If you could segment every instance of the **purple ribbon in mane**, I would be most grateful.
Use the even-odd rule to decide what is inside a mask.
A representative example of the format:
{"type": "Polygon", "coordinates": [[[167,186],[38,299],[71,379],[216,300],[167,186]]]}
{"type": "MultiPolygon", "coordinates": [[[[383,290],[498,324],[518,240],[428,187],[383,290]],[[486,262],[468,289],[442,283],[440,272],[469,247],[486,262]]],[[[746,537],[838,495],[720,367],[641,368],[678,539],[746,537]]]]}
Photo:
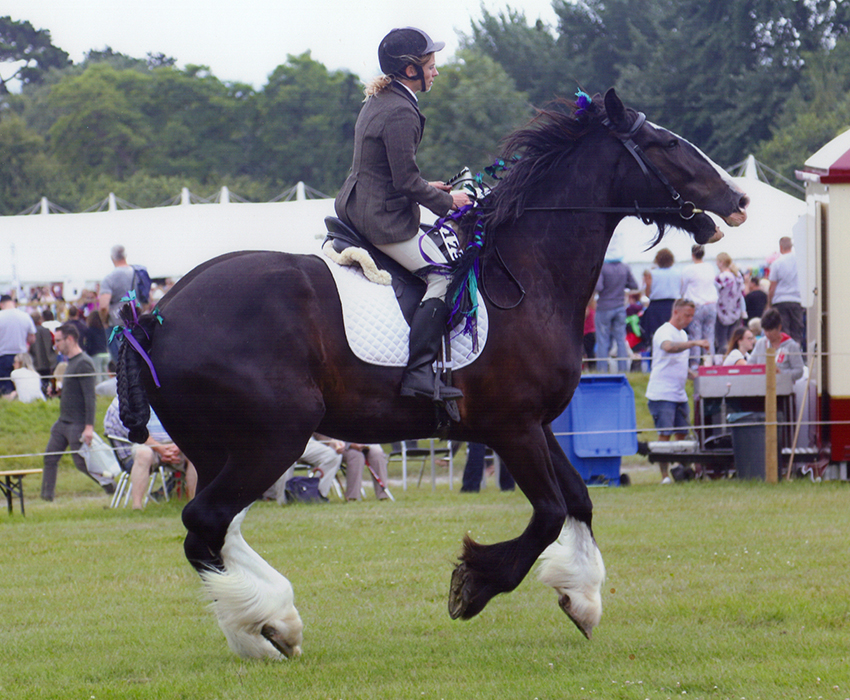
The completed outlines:
{"type": "MultiPolygon", "coordinates": [[[[140,328],[150,340],[149,334],[139,323],[135,290],[131,290],[127,296],[121,299],[122,302],[128,302],[132,312],[132,322],[124,318],[124,326],[115,326],[112,331],[109,340],[110,344],[117,335],[122,341],[127,341],[134,350],[139,354],[149,367],[152,377],[157,388],[161,386],[151,358],[138,341],[133,335],[132,330],[135,328],[140,328]]],[[[161,314],[156,308],[152,314],[160,324],[163,322],[161,314]]]]}

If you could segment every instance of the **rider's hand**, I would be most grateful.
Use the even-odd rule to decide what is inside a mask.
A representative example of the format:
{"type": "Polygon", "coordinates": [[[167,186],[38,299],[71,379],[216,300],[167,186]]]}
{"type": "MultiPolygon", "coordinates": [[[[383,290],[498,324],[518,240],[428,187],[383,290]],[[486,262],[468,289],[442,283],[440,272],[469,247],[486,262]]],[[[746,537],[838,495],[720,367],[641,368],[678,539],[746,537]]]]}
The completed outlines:
{"type": "Polygon", "coordinates": [[[444,191],[451,191],[452,187],[441,181],[433,181],[428,183],[431,186],[437,189],[444,191]]]}
{"type": "Polygon", "coordinates": [[[461,191],[455,191],[450,193],[453,201],[452,206],[452,210],[457,210],[465,206],[472,204],[472,200],[470,198],[465,192],[461,191]]]}

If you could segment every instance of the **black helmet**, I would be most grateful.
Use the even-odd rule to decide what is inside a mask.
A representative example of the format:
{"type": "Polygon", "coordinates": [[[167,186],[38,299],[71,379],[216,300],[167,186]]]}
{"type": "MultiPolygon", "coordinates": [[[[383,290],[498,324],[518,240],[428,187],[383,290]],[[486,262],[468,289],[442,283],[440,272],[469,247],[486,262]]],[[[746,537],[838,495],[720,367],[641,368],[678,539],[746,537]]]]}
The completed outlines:
{"type": "Polygon", "coordinates": [[[419,57],[442,50],[445,46],[445,42],[435,42],[422,30],[410,27],[392,29],[380,43],[378,53],[380,68],[385,75],[394,75],[405,77],[404,72],[406,66],[411,64],[410,57],[419,57]]]}

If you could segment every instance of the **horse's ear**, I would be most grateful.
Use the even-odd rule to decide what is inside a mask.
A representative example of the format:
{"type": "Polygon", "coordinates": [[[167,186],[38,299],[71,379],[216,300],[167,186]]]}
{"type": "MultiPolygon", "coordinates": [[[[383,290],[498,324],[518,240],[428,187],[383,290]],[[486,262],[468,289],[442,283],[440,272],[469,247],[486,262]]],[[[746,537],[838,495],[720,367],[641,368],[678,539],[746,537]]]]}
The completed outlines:
{"type": "Polygon", "coordinates": [[[612,87],[605,93],[604,102],[607,116],[615,131],[628,132],[630,125],[625,107],[616,93],[615,89],[612,87]]]}

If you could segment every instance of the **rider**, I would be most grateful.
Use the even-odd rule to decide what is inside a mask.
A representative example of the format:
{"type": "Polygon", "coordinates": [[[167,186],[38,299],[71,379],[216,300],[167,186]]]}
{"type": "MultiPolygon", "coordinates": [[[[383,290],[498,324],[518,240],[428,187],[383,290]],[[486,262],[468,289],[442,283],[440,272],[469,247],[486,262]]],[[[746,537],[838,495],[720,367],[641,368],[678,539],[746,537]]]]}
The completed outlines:
{"type": "MultiPolygon", "coordinates": [[[[442,42],[434,42],[423,30],[407,27],[390,31],[381,42],[378,50],[379,64],[384,74],[371,81],[364,92],[367,96],[356,123],[352,170],[335,200],[336,215],[364,236],[380,250],[412,272],[417,272],[434,263],[446,263],[446,258],[435,243],[419,229],[421,204],[440,217],[471,202],[464,192],[451,192],[451,187],[441,182],[427,182],[421,177],[415,158],[426,119],[419,111],[416,92],[427,92],[438,74],[434,54],[446,45],[442,42]]],[[[411,323],[409,360],[402,379],[401,396],[422,396],[441,402],[462,397],[460,390],[445,386],[434,374],[432,367],[440,348],[448,317],[445,299],[448,280],[443,274],[426,274],[427,289],[411,323]]]]}

